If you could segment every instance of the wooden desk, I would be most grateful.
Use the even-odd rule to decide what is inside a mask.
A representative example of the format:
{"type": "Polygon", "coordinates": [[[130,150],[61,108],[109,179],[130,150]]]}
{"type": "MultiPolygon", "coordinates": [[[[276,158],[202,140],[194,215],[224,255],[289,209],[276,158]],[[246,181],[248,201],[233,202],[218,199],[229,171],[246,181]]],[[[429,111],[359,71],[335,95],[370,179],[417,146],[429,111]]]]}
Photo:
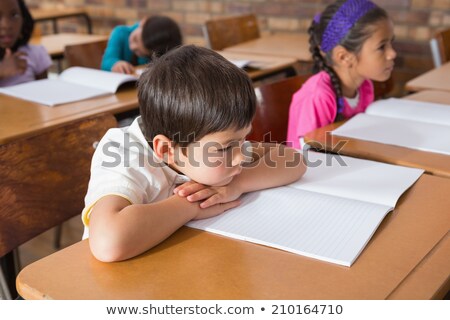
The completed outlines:
{"type": "Polygon", "coordinates": [[[57,21],[61,19],[75,17],[81,17],[85,20],[88,33],[92,35],[92,23],[90,18],[85,9],[71,8],[45,9],[44,8],[38,8],[34,9],[30,9],[30,12],[35,22],[51,21],[52,23],[54,33],[58,33],[58,26],[57,21]]]}
{"type": "Polygon", "coordinates": [[[246,60],[251,61],[251,68],[246,70],[250,78],[254,81],[279,73],[283,71],[296,71],[298,63],[296,59],[287,57],[264,55],[259,55],[235,52],[223,51],[216,51],[220,54],[229,60],[246,60]]]}
{"type": "Polygon", "coordinates": [[[414,186],[401,197],[395,210],[388,214],[356,262],[349,268],[305,257],[264,246],[228,238],[197,230],[183,227],[160,245],[137,257],[124,262],[112,263],[101,263],[91,255],[87,239],[28,266],[18,276],[16,283],[21,296],[27,299],[250,299],[418,299],[440,298],[449,290],[450,254],[449,235],[450,217],[448,213],[450,180],[424,174],[414,186]],[[411,292],[402,288],[415,288],[411,292]]]}
{"type": "MultiPolygon", "coordinates": [[[[80,214],[84,204],[83,200],[86,192],[89,176],[91,159],[94,151],[93,145],[105,134],[106,130],[117,125],[113,114],[137,108],[137,90],[133,88],[121,88],[117,94],[77,102],[54,107],[49,107],[0,94],[0,200],[3,204],[0,214],[0,258],[13,258],[8,252],[35,236],[76,215],[80,214]]],[[[15,275],[10,276],[14,281],[15,275]]]]}
{"type": "Polygon", "coordinates": [[[64,54],[64,50],[65,46],[85,43],[94,42],[102,40],[107,40],[109,36],[103,35],[82,34],[70,33],[60,33],[58,34],[46,35],[37,37],[33,37],[30,41],[31,44],[38,45],[43,45],[46,49],[50,56],[55,59],[62,58],[64,54]]]}
{"type": "Polygon", "coordinates": [[[3,144],[45,132],[64,125],[70,122],[83,119],[103,113],[107,113],[114,114],[134,109],[138,107],[137,89],[133,88],[124,88],[124,90],[120,89],[117,94],[104,96],[96,98],[66,104],[54,107],[50,107],[35,103],[0,94],[0,135],[0,144],[3,144]]]}
{"type": "Polygon", "coordinates": [[[257,55],[266,55],[283,57],[294,58],[300,61],[312,61],[312,57],[309,48],[309,35],[305,33],[299,33],[297,34],[277,34],[266,36],[253,40],[242,43],[223,49],[223,51],[228,52],[243,53],[257,55]]]}
{"type": "MultiPolygon", "coordinates": [[[[431,90],[435,90],[450,91],[450,62],[447,63],[437,68],[431,70],[411,80],[406,83],[406,90],[410,91],[431,90]]],[[[450,99],[446,101],[449,103],[450,99]]]]}
{"type": "MultiPolygon", "coordinates": [[[[339,123],[334,123],[316,130],[305,135],[305,142],[315,148],[335,152],[344,155],[394,164],[423,169],[428,173],[439,176],[450,178],[450,156],[442,154],[423,151],[397,146],[368,141],[361,140],[345,137],[340,137],[332,135],[329,133],[344,123],[339,123]]],[[[423,91],[403,98],[407,99],[439,103],[450,103],[450,92],[432,91],[423,91]]]]}

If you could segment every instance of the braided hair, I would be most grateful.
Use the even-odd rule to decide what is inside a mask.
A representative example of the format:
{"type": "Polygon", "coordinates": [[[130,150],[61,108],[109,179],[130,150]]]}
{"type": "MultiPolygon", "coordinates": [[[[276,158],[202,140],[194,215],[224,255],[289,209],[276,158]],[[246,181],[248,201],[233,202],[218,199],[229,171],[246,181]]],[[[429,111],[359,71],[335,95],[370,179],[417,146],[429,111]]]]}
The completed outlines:
{"type": "MultiPolygon", "coordinates": [[[[348,0],[338,0],[327,7],[320,16],[316,16],[308,29],[310,50],[313,60],[313,74],[323,70],[329,74],[336,97],[337,105],[337,111],[335,121],[339,121],[343,118],[342,113],[344,106],[344,102],[341,81],[339,77],[333,68],[332,53],[332,49],[326,52],[321,51],[323,36],[328,25],[338,11],[348,0]]],[[[345,48],[348,51],[355,54],[359,53],[365,41],[372,35],[373,31],[370,26],[384,19],[389,19],[385,10],[373,4],[373,8],[369,10],[360,18],[356,22],[341,39],[338,44],[345,48]]]]}

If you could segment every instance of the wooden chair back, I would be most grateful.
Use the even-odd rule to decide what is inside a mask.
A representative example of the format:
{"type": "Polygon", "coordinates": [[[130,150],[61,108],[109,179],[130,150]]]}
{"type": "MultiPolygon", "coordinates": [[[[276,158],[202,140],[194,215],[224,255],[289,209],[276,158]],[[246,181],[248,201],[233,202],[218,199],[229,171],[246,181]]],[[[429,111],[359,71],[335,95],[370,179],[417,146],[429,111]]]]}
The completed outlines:
{"type": "MultiPolygon", "coordinates": [[[[32,137],[5,144],[0,146],[0,200],[2,204],[0,211],[0,263],[5,266],[14,264],[12,251],[38,235],[81,213],[84,206],[84,200],[90,175],[90,164],[94,150],[93,146],[94,142],[99,141],[108,129],[117,125],[115,118],[109,114],[104,114],[92,118],[76,122],[60,128],[32,137]]],[[[5,277],[2,272],[0,279],[1,288],[5,297],[14,297],[15,287],[15,279],[17,268],[7,267],[5,277]],[[10,293],[4,288],[9,286],[10,293]]]]}
{"type": "Polygon", "coordinates": [[[257,18],[254,14],[246,14],[243,15],[224,17],[208,20],[203,27],[203,31],[208,47],[214,50],[221,50],[227,47],[247,41],[255,39],[260,37],[260,33],[257,18]]]}
{"type": "Polygon", "coordinates": [[[107,40],[101,40],[99,41],[66,46],[65,49],[64,56],[67,62],[68,67],[77,66],[85,67],[89,68],[100,69],[101,65],[102,58],[107,45],[107,40]]]}
{"type": "Polygon", "coordinates": [[[251,133],[248,137],[249,140],[267,142],[283,143],[286,141],[290,103],[293,95],[311,75],[307,74],[287,78],[273,83],[261,85],[260,87],[255,88],[258,104],[255,117],[252,123],[253,128],[251,133]]]}
{"type": "Polygon", "coordinates": [[[450,61],[450,28],[448,28],[437,33],[435,37],[437,41],[438,45],[441,63],[444,63],[450,61]]]}
{"type": "Polygon", "coordinates": [[[102,115],[97,117],[77,122],[71,124],[31,138],[27,138],[0,146],[0,200],[2,204],[0,211],[0,258],[4,255],[30,239],[76,215],[81,213],[84,206],[84,199],[90,175],[90,164],[94,150],[93,143],[100,140],[108,129],[116,126],[115,118],[111,115],[102,115]]]}
{"type": "Polygon", "coordinates": [[[383,82],[373,81],[374,89],[374,94],[375,100],[387,98],[389,93],[394,89],[395,83],[395,82],[392,75],[389,79],[383,82]]]}

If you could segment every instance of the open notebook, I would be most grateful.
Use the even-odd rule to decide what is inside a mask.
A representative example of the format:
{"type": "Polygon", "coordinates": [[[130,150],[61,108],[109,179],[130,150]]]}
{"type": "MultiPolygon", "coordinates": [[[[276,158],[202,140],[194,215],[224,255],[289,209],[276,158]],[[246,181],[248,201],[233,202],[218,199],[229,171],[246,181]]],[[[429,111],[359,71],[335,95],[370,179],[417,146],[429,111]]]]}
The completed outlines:
{"type": "Polygon", "coordinates": [[[385,164],[366,160],[320,153],[306,152],[309,167],[304,177],[291,185],[249,193],[244,196],[240,206],[213,218],[189,222],[187,226],[204,230],[230,237],[277,248],[302,255],[350,267],[362,251],[387,213],[393,210],[398,199],[422,174],[423,170],[385,164]]]}
{"type": "Polygon", "coordinates": [[[46,105],[51,106],[78,101],[95,97],[115,93],[121,84],[138,80],[136,76],[110,72],[82,67],[71,67],[62,72],[57,79],[44,79],[8,87],[0,88],[0,93],[13,96],[22,99],[46,105]]]}
{"type": "Polygon", "coordinates": [[[390,98],[385,100],[380,100],[371,104],[364,114],[359,114],[349,120],[331,133],[334,135],[394,145],[431,152],[440,153],[450,155],[450,105],[414,101],[410,100],[390,98]]]}
{"type": "Polygon", "coordinates": [[[229,59],[229,61],[238,67],[243,69],[252,70],[250,69],[257,70],[263,70],[272,67],[273,63],[274,62],[251,60],[247,60],[229,59]]]}

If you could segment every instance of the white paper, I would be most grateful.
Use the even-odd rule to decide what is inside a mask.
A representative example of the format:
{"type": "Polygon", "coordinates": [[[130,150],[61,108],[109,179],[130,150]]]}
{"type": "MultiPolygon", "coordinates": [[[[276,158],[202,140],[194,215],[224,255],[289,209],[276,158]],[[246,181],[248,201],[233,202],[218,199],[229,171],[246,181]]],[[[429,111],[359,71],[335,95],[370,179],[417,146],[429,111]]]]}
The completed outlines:
{"type": "Polygon", "coordinates": [[[136,76],[100,70],[81,67],[72,67],[67,69],[61,73],[59,79],[69,82],[95,88],[112,93],[115,93],[120,85],[126,82],[138,80],[136,76]]]}
{"type": "Polygon", "coordinates": [[[359,114],[354,117],[332,132],[333,135],[346,137],[405,147],[425,151],[450,155],[450,127],[436,124],[391,118],[377,116],[364,114],[359,114]]]}
{"type": "Polygon", "coordinates": [[[269,189],[245,195],[240,206],[213,218],[188,222],[188,226],[243,240],[273,247],[318,259],[347,266],[351,265],[359,255],[387,213],[392,210],[399,197],[419,178],[423,170],[378,163],[371,161],[344,157],[340,158],[348,165],[343,167],[335,158],[332,163],[326,161],[329,155],[310,152],[305,152],[309,166],[305,175],[298,181],[288,186],[269,189]]]}
{"type": "Polygon", "coordinates": [[[410,120],[435,124],[450,126],[450,100],[448,105],[442,104],[409,100],[405,99],[389,98],[389,99],[374,101],[367,109],[365,113],[370,115],[381,116],[406,120],[410,120]]]}
{"type": "Polygon", "coordinates": [[[33,81],[9,87],[0,88],[0,93],[26,100],[46,105],[51,106],[78,101],[109,94],[115,93],[120,85],[126,82],[134,81],[138,78],[135,76],[79,67],[67,68],[57,79],[45,79],[33,81]]]}
{"type": "Polygon", "coordinates": [[[303,153],[308,162],[308,169],[302,178],[290,185],[291,187],[303,190],[352,199],[379,204],[393,208],[401,195],[407,189],[420,177],[424,170],[393,165],[372,161],[337,155],[308,151],[303,153]]]}
{"type": "Polygon", "coordinates": [[[95,88],[90,87],[53,79],[44,79],[26,83],[4,88],[0,88],[0,92],[18,98],[46,105],[51,106],[78,101],[98,96],[110,94],[109,92],[95,88]]]}
{"type": "Polygon", "coordinates": [[[273,247],[305,256],[346,266],[350,266],[359,255],[385,216],[391,208],[379,205],[320,194],[287,187],[281,187],[252,193],[245,196],[240,206],[213,218],[189,222],[187,226],[242,240],[273,247]]]}
{"type": "Polygon", "coordinates": [[[243,60],[233,59],[228,60],[236,66],[240,68],[243,68],[247,66],[250,62],[250,60],[243,60]]]}

